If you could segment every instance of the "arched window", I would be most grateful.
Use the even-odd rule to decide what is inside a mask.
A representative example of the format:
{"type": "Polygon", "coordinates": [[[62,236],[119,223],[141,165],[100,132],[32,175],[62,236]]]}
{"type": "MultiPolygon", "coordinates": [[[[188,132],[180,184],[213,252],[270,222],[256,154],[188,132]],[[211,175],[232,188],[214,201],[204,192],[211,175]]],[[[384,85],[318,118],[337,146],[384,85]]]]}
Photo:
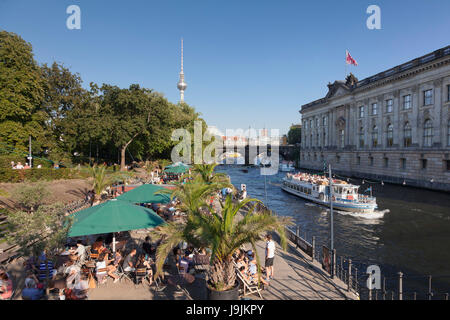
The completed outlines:
{"type": "Polygon", "coordinates": [[[390,147],[393,145],[393,128],[392,124],[388,124],[387,129],[387,146],[390,147]]]}
{"type": "Polygon", "coordinates": [[[323,145],[324,147],[327,146],[327,128],[324,128],[323,133],[323,137],[322,135],[323,139],[323,145]]]}
{"type": "Polygon", "coordinates": [[[433,130],[432,121],[429,119],[427,119],[424,123],[424,146],[426,147],[430,147],[432,146],[433,134],[433,130]]]}
{"type": "Polygon", "coordinates": [[[359,134],[359,147],[362,148],[363,148],[365,144],[364,133],[364,127],[360,127],[359,134]]]}
{"type": "Polygon", "coordinates": [[[375,147],[378,145],[378,128],[376,125],[373,127],[372,134],[372,146],[375,147]]]}
{"type": "Polygon", "coordinates": [[[412,141],[411,124],[410,126],[409,122],[406,122],[404,126],[404,147],[408,147],[411,146],[412,141]]]}
{"type": "Polygon", "coordinates": [[[344,148],[345,144],[345,132],[344,130],[340,130],[339,132],[340,138],[340,144],[341,148],[344,148]]]}

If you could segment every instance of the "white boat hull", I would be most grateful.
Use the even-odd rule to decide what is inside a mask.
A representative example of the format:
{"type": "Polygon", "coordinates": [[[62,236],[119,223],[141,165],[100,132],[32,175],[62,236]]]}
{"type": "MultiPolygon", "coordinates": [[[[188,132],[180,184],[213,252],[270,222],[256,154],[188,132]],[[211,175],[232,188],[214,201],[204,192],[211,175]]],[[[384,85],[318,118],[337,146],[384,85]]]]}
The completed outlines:
{"type": "MultiPolygon", "coordinates": [[[[352,202],[345,203],[333,201],[333,209],[351,212],[366,213],[372,213],[377,208],[377,204],[365,203],[366,204],[350,203],[352,202]]],[[[329,201],[325,201],[321,200],[285,186],[281,184],[281,188],[285,191],[289,193],[297,196],[312,202],[328,207],[330,206],[329,201]]]]}

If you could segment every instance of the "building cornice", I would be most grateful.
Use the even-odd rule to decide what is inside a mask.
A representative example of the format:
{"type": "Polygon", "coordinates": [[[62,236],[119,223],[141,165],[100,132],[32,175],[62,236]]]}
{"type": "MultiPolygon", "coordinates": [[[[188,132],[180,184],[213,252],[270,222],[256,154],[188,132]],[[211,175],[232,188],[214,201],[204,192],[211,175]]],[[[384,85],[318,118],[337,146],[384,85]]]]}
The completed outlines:
{"type": "MultiPolygon", "coordinates": [[[[378,88],[391,83],[407,79],[423,72],[441,67],[450,64],[450,45],[433,52],[400,65],[359,81],[354,85],[348,88],[348,92],[335,98],[341,98],[351,96],[360,93],[378,88]]],[[[334,100],[329,84],[328,86],[330,90],[325,97],[301,106],[300,113],[305,110],[309,110],[313,107],[326,104],[334,100]]],[[[334,84],[341,83],[336,80],[334,84]]]]}

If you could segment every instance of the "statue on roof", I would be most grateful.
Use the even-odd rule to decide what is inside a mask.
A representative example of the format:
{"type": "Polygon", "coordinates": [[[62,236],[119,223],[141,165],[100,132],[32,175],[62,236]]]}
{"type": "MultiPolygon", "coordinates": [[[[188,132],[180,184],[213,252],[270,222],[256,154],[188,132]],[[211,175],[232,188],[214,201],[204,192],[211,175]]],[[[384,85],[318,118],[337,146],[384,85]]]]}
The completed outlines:
{"type": "Polygon", "coordinates": [[[346,77],[346,82],[345,84],[350,87],[352,87],[358,83],[358,79],[351,73],[346,77]]]}

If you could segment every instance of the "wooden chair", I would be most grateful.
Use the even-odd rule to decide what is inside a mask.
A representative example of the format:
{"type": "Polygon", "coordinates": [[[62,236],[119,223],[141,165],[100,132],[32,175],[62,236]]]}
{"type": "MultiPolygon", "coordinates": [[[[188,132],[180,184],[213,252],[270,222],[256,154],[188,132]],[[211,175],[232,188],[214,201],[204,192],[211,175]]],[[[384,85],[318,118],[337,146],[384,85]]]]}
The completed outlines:
{"type": "Polygon", "coordinates": [[[239,270],[236,270],[236,274],[243,286],[243,296],[256,293],[260,296],[261,299],[263,299],[262,295],[261,294],[262,288],[261,290],[258,286],[258,284],[252,284],[247,281],[242,275],[239,270]]]}
{"type": "Polygon", "coordinates": [[[98,253],[94,253],[90,252],[89,255],[90,260],[96,261],[98,259],[99,255],[98,253]]]}
{"type": "MultiPolygon", "coordinates": [[[[99,268],[101,269],[97,269],[96,273],[97,281],[97,286],[100,287],[103,282],[104,279],[106,278],[107,280],[108,275],[107,273],[108,269],[106,268],[99,268]],[[98,273],[102,273],[102,274],[99,275],[98,273]],[[106,272],[104,273],[102,272],[106,272]]],[[[106,281],[104,282],[105,284],[106,282],[106,281]]]]}
{"type": "Polygon", "coordinates": [[[195,271],[198,272],[205,272],[209,270],[210,268],[210,256],[208,255],[199,255],[195,254],[193,258],[194,268],[195,271]]]}
{"type": "Polygon", "coordinates": [[[136,285],[143,284],[145,279],[148,279],[147,269],[145,268],[137,268],[135,272],[135,284],[136,288],[138,286],[136,285]]]}

